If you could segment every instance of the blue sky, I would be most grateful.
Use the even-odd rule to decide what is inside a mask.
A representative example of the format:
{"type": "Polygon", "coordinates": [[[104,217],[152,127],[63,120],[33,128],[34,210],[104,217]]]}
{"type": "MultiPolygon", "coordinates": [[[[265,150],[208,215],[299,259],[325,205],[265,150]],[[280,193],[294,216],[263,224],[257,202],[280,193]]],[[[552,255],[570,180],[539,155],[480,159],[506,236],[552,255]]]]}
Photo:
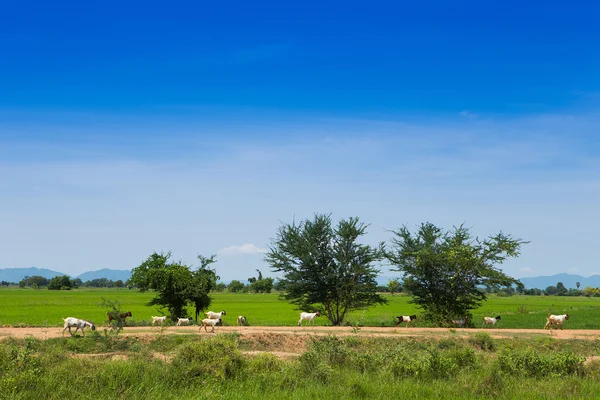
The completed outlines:
{"type": "Polygon", "coordinates": [[[301,4],[229,3],[225,6],[181,2],[175,6],[156,2],[93,5],[32,3],[3,5],[0,21],[0,239],[3,256],[0,267],[44,267],[72,274],[103,268],[129,269],[138,265],[153,251],[172,251],[175,258],[194,263],[196,254],[218,254],[217,272],[224,280],[248,278],[257,267],[270,274],[261,257],[281,222],[311,217],[315,213],[331,213],[334,219],[357,216],[371,225],[366,242],[390,240],[389,230],[430,221],[446,228],[465,223],[480,237],[503,231],[530,241],[520,258],[504,264],[506,273],[519,277],[569,272],[589,275],[600,272],[595,252],[600,200],[600,47],[599,6],[591,2],[569,8],[564,2],[497,3],[465,2],[413,4],[386,2],[363,4],[308,2],[301,4]]]}

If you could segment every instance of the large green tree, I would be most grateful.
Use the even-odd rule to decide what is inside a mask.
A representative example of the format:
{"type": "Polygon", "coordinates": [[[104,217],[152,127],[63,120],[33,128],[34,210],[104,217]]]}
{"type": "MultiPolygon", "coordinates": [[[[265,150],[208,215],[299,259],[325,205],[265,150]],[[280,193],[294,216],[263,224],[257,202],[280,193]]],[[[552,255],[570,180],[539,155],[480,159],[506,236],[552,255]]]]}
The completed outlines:
{"type": "Polygon", "coordinates": [[[190,267],[180,262],[170,262],[171,253],[163,254],[152,253],[140,266],[133,269],[131,277],[128,283],[135,286],[141,291],[154,290],[158,294],[147,304],[161,306],[168,310],[170,318],[174,321],[178,318],[187,316],[187,306],[192,303],[196,309],[196,320],[201,310],[210,306],[211,300],[209,293],[215,286],[218,279],[215,270],[209,268],[209,265],[215,262],[215,256],[209,257],[198,256],[201,266],[193,272],[190,267]]]}
{"type": "Polygon", "coordinates": [[[377,285],[375,279],[379,272],[373,264],[384,258],[383,244],[373,247],[359,243],[359,239],[366,234],[367,225],[354,218],[339,221],[337,226],[333,227],[330,215],[316,214],[313,219],[290,224],[282,224],[265,257],[273,271],[284,273],[280,283],[283,288],[282,297],[294,304],[302,311],[319,311],[327,317],[333,325],[341,325],[349,312],[378,304],[383,304],[387,301],[376,293],[377,285]]]}
{"type": "Polygon", "coordinates": [[[500,233],[483,240],[473,238],[469,230],[462,226],[446,232],[431,223],[423,223],[414,235],[404,226],[395,232],[387,256],[394,269],[403,273],[403,286],[413,297],[412,301],[425,311],[425,317],[438,324],[442,324],[452,318],[460,318],[469,315],[471,310],[479,306],[486,298],[484,287],[497,289],[514,285],[520,286],[521,282],[507,275],[494,266],[503,263],[507,258],[519,256],[521,245],[528,242],[500,233]]]}

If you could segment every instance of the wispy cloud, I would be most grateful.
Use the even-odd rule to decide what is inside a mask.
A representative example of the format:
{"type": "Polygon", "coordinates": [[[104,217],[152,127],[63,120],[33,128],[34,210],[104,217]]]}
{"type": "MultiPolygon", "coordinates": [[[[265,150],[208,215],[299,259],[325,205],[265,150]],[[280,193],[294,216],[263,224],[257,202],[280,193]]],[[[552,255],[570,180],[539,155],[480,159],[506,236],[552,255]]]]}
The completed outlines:
{"type": "Polygon", "coordinates": [[[218,254],[225,255],[251,254],[259,254],[266,253],[267,249],[259,247],[253,244],[244,244],[240,245],[234,245],[223,248],[218,251],[218,254]]]}
{"type": "Polygon", "coordinates": [[[469,110],[464,110],[460,112],[459,111],[459,115],[467,119],[476,119],[480,116],[479,115],[469,110]]]}
{"type": "MultiPolygon", "coordinates": [[[[564,272],[568,266],[578,265],[581,274],[590,272],[594,260],[593,227],[600,223],[595,200],[600,194],[600,138],[600,116],[592,113],[575,115],[536,115],[524,117],[481,116],[472,122],[458,118],[407,121],[306,117],[276,119],[263,115],[247,121],[230,117],[231,123],[186,119],[164,131],[161,116],[150,116],[141,126],[152,140],[141,140],[129,132],[130,123],[116,124],[123,138],[112,135],[88,141],[57,136],[55,141],[42,138],[21,139],[20,130],[0,125],[0,218],[5,229],[0,229],[0,241],[11,249],[0,268],[36,265],[51,268],[58,266],[75,275],[96,264],[114,268],[133,267],[156,250],[168,250],[185,260],[193,260],[197,254],[221,254],[217,267],[223,279],[238,279],[265,265],[259,255],[268,250],[251,243],[267,243],[283,220],[310,218],[316,212],[331,212],[336,219],[355,215],[371,225],[367,239],[376,242],[390,239],[385,229],[431,221],[445,228],[465,222],[483,237],[501,230],[530,241],[519,259],[502,265],[507,273],[517,276],[564,272]],[[564,246],[548,226],[578,232],[578,238],[564,246]],[[89,259],[99,244],[111,249],[112,257],[89,259]],[[37,252],[28,253],[31,243],[37,243],[37,252]]],[[[40,130],[47,133],[62,131],[57,122],[40,130]]]]}

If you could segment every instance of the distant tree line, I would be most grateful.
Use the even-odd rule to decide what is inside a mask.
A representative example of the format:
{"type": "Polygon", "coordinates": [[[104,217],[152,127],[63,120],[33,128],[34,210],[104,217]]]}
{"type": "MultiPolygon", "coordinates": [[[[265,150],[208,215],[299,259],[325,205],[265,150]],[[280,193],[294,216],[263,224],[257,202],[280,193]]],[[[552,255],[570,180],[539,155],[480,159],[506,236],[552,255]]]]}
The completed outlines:
{"type": "Polygon", "coordinates": [[[247,279],[248,283],[249,284],[245,284],[238,280],[232,280],[229,285],[221,284],[222,291],[226,289],[232,293],[270,293],[274,289],[278,290],[277,288],[281,289],[279,286],[275,287],[276,285],[275,280],[270,277],[263,277],[262,272],[257,269],[258,277],[251,277],[247,279]]]}
{"type": "MultiPolygon", "coordinates": [[[[78,278],[73,279],[65,275],[61,275],[49,279],[41,276],[27,276],[18,283],[20,288],[30,287],[35,289],[40,288],[46,288],[50,290],[69,290],[80,287],[112,288],[118,288],[125,287],[124,281],[120,280],[115,281],[105,278],[101,278],[90,280],[83,282],[78,278]]],[[[2,286],[9,286],[5,285],[3,280],[2,286]]]]}

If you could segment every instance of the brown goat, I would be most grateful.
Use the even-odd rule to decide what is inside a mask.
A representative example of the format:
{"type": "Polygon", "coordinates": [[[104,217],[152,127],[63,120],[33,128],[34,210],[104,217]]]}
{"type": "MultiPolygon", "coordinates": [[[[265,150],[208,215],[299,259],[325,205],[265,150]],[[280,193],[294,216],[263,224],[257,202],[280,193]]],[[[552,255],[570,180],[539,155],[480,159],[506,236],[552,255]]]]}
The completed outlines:
{"type": "MultiPolygon", "coordinates": [[[[123,321],[124,325],[126,325],[126,319],[127,317],[131,317],[132,315],[130,311],[127,311],[129,312],[119,314],[120,319],[123,321]]],[[[114,321],[115,317],[113,317],[113,315],[108,312],[107,311],[108,321],[108,325],[110,326],[113,319],[114,321]]]]}

